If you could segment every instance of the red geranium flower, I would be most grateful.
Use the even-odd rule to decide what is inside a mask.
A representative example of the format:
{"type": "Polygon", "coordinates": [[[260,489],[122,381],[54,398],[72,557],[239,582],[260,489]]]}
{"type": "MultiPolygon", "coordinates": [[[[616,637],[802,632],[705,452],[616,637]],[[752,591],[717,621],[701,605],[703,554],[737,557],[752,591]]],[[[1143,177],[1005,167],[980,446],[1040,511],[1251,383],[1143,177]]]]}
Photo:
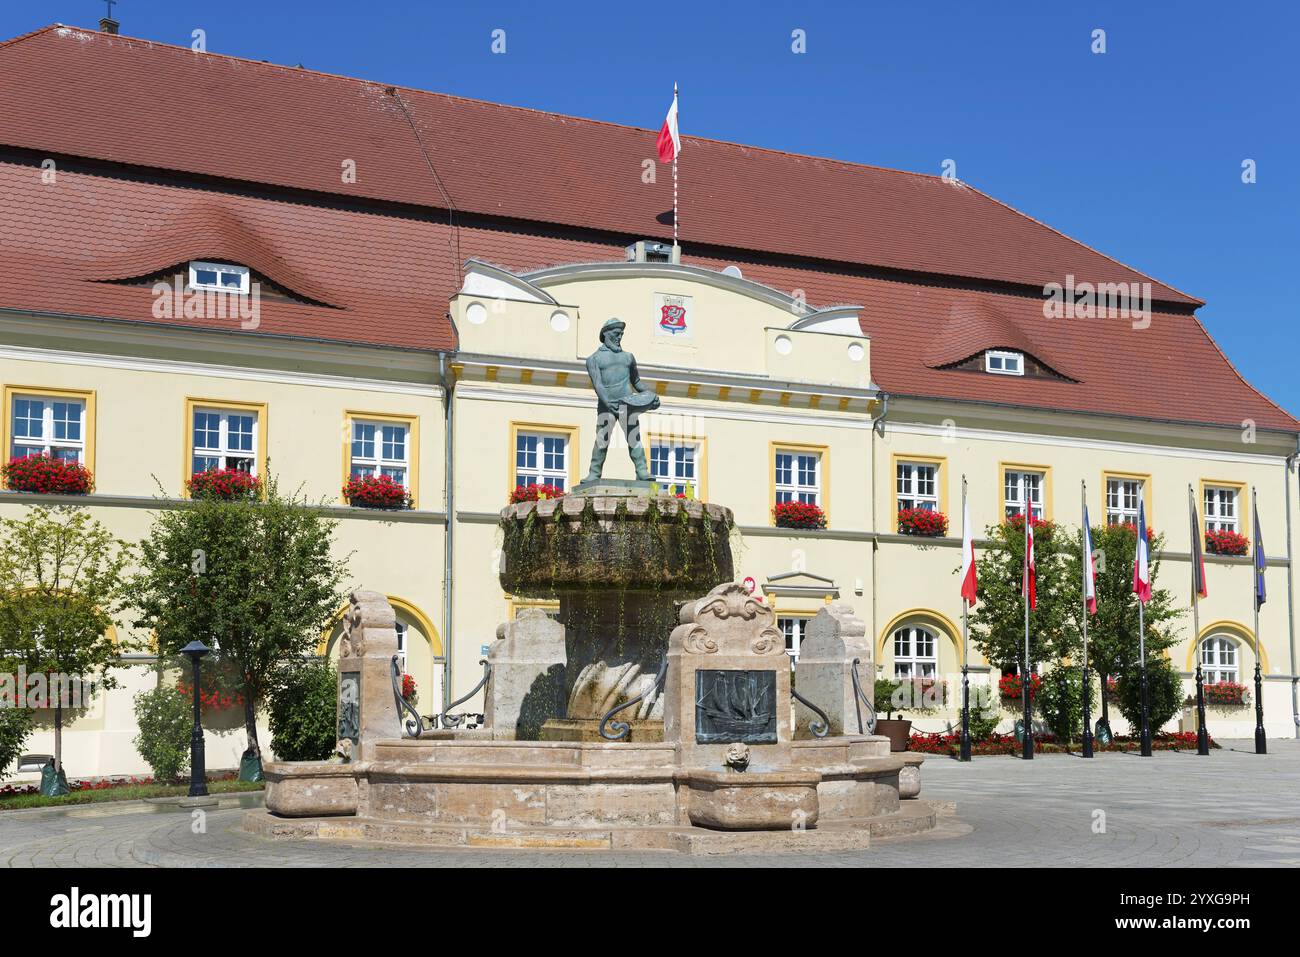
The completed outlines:
{"type": "Polygon", "coordinates": [[[899,510],[897,517],[899,534],[927,537],[943,537],[948,529],[948,520],[945,514],[939,511],[920,508],[905,508],[899,510]]]}
{"type": "Polygon", "coordinates": [[[389,476],[381,474],[376,476],[353,476],[343,488],[343,496],[355,507],[386,509],[405,509],[411,507],[411,498],[406,487],[396,481],[389,476]]]}
{"type": "Polygon", "coordinates": [[[256,498],[261,494],[262,486],[261,480],[252,474],[233,468],[207,470],[194,473],[186,484],[190,496],[195,499],[209,498],[227,500],[246,498],[256,498]]]}
{"type": "Polygon", "coordinates": [[[548,500],[562,498],[566,493],[561,489],[551,484],[539,483],[540,484],[518,485],[509,496],[509,504],[515,504],[523,502],[548,500]]]}
{"type": "Polygon", "coordinates": [[[46,494],[88,494],[93,487],[93,479],[89,470],[82,464],[52,457],[44,453],[22,457],[14,457],[0,468],[6,484],[10,490],[46,494]]]}
{"type": "Polygon", "coordinates": [[[776,527],[799,529],[822,529],[827,527],[827,518],[821,507],[817,504],[790,501],[776,504],[772,510],[776,527]]]}

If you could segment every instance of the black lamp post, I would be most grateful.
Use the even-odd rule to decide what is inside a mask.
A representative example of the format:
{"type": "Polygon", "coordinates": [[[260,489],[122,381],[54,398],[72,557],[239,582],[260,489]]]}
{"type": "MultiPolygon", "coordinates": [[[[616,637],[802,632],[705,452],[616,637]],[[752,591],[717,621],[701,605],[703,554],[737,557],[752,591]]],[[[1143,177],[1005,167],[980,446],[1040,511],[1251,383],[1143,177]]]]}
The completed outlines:
{"type": "Polygon", "coordinates": [[[201,713],[200,682],[201,676],[200,659],[210,653],[210,649],[199,640],[194,640],[181,649],[181,653],[190,658],[192,669],[193,691],[193,724],[191,740],[191,779],[188,797],[207,797],[204,736],[201,722],[201,713]]]}
{"type": "Polygon", "coordinates": [[[1256,716],[1255,739],[1255,749],[1257,754],[1267,754],[1266,736],[1264,725],[1262,694],[1262,676],[1260,664],[1257,658],[1254,673],[1255,705],[1256,716]]]}

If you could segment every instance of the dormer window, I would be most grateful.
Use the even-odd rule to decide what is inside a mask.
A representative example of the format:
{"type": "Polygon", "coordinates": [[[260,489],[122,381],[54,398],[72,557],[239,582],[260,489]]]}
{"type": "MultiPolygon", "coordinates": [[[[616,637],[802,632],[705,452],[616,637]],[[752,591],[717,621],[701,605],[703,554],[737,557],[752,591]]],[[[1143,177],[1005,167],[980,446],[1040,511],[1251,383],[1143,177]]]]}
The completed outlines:
{"type": "Polygon", "coordinates": [[[194,290],[224,292],[245,295],[250,292],[250,270],[243,266],[203,261],[192,261],[189,265],[189,287],[194,290]]]}
{"type": "Polygon", "coordinates": [[[1022,376],[1024,375],[1024,357],[1023,353],[1011,351],[990,350],[985,353],[985,371],[992,374],[1022,376]]]}

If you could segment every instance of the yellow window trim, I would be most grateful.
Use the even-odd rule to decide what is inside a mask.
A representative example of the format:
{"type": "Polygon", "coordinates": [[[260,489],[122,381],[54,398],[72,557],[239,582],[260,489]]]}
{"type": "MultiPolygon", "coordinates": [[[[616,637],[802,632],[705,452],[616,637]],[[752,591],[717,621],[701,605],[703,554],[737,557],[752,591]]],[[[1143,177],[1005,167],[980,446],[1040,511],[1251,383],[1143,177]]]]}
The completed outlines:
{"type": "Polygon", "coordinates": [[[1199,525],[1203,536],[1206,530],[1205,501],[1205,491],[1207,487],[1236,489],[1237,494],[1237,511],[1238,533],[1243,535],[1253,545],[1251,525],[1252,517],[1250,506],[1248,484],[1244,482],[1214,479],[1200,479],[1198,488],[1196,505],[1199,525]]]}
{"type": "Polygon", "coordinates": [[[949,520],[949,531],[952,532],[952,516],[949,511],[948,483],[948,462],[947,457],[893,453],[890,460],[890,469],[888,479],[892,505],[890,521],[890,527],[893,532],[898,532],[897,515],[899,511],[897,481],[897,468],[899,463],[912,463],[937,465],[936,481],[939,503],[939,509],[949,520]]]}
{"type": "MultiPolygon", "coordinates": [[[[1269,661],[1266,649],[1258,645],[1252,630],[1240,622],[1225,619],[1213,622],[1202,627],[1199,635],[1189,648],[1186,657],[1186,671],[1194,673],[1199,655],[1200,646],[1207,638],[1217,635],[1224,635],[1234,639],[1245,645],[1259,660],[1261,671],[1266,676],[1269,672],[1269,661]]],[[[1244,683],[1248,683],[1249,679],[1245,673],[1244,662],[1238,661],[1238,668],[1240,679],[1244,683]]]]}
{"type": "Polygon", "coordinates": [[[391,423],[405,425],[408,431],[408,491],[411,497],[412,509],[419,507],[419,416],[349,410],[344,413],[344,426],[342,432],[342,479],[340,484],[339,502],[345,505],[349,504],[342,491],[351,477],[351,453],[353,422],[357,420],[391,423]]]}
{"type": "Polygon", "coordinates": [[[508,480],[507,497],[511,494],[518,485],[516,474],[516,457],[517,437],[520,432],[559,435],[568,437],[568,486],[565,490],[568,494],[579,481],[578,459],[581,454],[580,435],[580,427],[560,424],[517,421],[511,421],[507,457],[507,472],[508,480]]]}
{"type": "MultiPolygon", "coordinates": [[[[444,657],[443,643],[439,633],[432,621],[417,605],[395,595],[384,595],[397,613],[404,615],[414,623],[429,643],[435,660],[444,657]]],[[[334,614],[322,632],[316,650],[318,656],[323,657],[328,653],[329,641],[334,630],[347,613],[350,604],[345,603],[334,614]]]]}
{"type": "Polygon", "coordinates": [[[830,494],[831,488],[830,475],[830,446],[823,444],[813,444],[779,441],[769,441],[768,472],[769,487],[768,496],[768,525],[775,528],[775,518],[772,511],[776,503],[775,460],[778,451],[807,452],[820,453],[820,475],[819,504],[826,518],[827,526],[831,526],[830,494]]]}
{"type": "Polygon", "coordinates": [[[256,476],[265,484],[268,479],[266,470],[268,434],[267,403],[253,403],[234,400],[205,398],[186,396],[185,401],[182,426],[182,463],[180,492],[183,497],[188,498],[187,482],[192,477],[193,439],[193,415],[197,408],[214,409],[226,411],[254,412],[257,416],[257,446],[255,450],[256,476]]]}
{"type": "Polygon", "coordinates": [[[1052,482],[1052,467],[1047,465],[1012,462],[998,462],[998,489],[997,493],[998,507],[997,515],[999,522],[1005,521],[1007,502],[1005,496],[1006,484],[1005,479],[1007,471],[1036,472],[1043,474],[1042,494],[1043,516],[1045,520],[1051,521],[1053,517],[1052,482]]]}
{"type": "MultiPolygon", "coordinates": [[[[937,611],[926,608],[913,608],[898,614],[892,618],[880,633],[878,639],[878,662],[883,664],[887,648],[892,663],[892,646],[889,642],[896,630],[906,624],[914,623],[927,626],[935,630],[941,637],[946,637],[953,646],[960,664],[961,653],[960,628],[952,619],[937,611]]],[[[938,645],[936,645],[936,659],[940,658],[938,645]]],[[[904,457],[905,462],[916,460],[904,457]]]]}
{"type": "Polygon", "coordinates": [[[1138,480],[1142,482],[1143,494],[1143,500],[1148,529],[1154,527],[1154,521],[1152,503],[1152,478],[1150,473],[1139,473],[1109,470],[1103,470],[1100,490],[1101,500],[1101,520],[1104,525],[1107,520],[1107,484],[1109,479],[1138,480]]]}
{"type": "Polygon", "coordinates": [[[698,498],[703,501],[708,501],[708,442],[706,436],[648,432],[643,438],[643,445],[646,449],[647,464],[649,460],[649,447],[657,441],[669,443],[677,442],[682,444],[693,443],[699,447],[699,453],[696,464],[697,468],[696,483],[698,487],[698,498]]]}
{"type": "Polygon", "coordinates": [[[516,620],[519,610],[531,608],[538,608],[549,612],[559,610],[560,604],[558,600],[533,599],[517,599],[505,594],[507,605],[507,623],[516,620]]]}
{"type": "Polygon", "coordinates": [[[95,475],[96,423],[96,392],[92,390],[71,390],[39,386],[5,385],[3,395],[3,421],[0,425],[0,440],[2,445],[4,461],[8,461],[11,454],[13,401],[15,396],[29,396],[54,399],[75,399],[84,402],[86,418],[83,440],[84,456],[83,463],[91,473],[95,475]]]}

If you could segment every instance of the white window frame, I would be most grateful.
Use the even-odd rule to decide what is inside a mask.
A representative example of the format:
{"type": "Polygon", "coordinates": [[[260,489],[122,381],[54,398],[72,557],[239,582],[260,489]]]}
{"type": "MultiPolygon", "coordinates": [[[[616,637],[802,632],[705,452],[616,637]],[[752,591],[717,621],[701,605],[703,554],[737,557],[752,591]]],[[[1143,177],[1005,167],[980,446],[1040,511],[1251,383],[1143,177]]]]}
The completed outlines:
{"type": "Polygon", "coordinates": [[[931,462],[922,462],[899,460],[896,467],[896,490],[897,506],[900,511],[906,508],[921,508],[933,511],[940,511],[940,464],[931,462]],[[929,470],[928,478],[922,479],[918,470],[929,470]],[[926,483],[929,487],[929,491],[921,491],[926,483]]]}
{"type": "Polygon", "coordinates": [[[519,429],[515,434],[514,471],[516,486],[548,484],[569,492],[569,457],[572,453],[570,435],[566,433],[519,429]],[[547,452],[545,447],[548,440],[561,442],[561,461],[558,467],[547,467],[545,463],[547,452]],[[536,456],[536,465],[532,467],[520,464],[520,455],[528,453],[519,446],[530,439],[538,440],[532,454],[536,456]]]}
{"type": "Polygon", "coordinates": [[[1027,501],[1033,518],[1041,519],[1045,517],[1044,493],[1046,482],[1046,473],[1034,470],[1006,468],[1003,475],[1004,509],[1006,518],[1024,515],[1027,501]],[[1028,494],[1031,490],[1028,479],[1037,479],[1036,487],[1032,488],[1033,495],[1028,494]]]}
{"type": "Polygon", "coordinates": [[[387,474],[405,488],[410,489],[411,428],[407,423],[353,418],[350,451],[350,477],[368,477],[387,474]],[[401,432],[402,458],[396,458],[385,454],[385,445],[396,444],[386,436],[386,429],[401,432]],[[373,455],[358,454],[358,447],[367,442],[371,444],[373,455]],[[374,429],[373,433],[369,439],[359,436],[365,429],[374,429]]]}
{"type": "Polygon", "coordinates": [[[775,503],[797,502],[822,506],[822,451],[776,447],[773,457],[773,475],[775,491],[775,503]],[[806,459],[812,459],[812,482],[807,481],[806,459]],[[781,461],[783,457],[789,458],[789,469],[783,469],[781,461]],[[788,479],[782,480],[782,471],[788,471],[788,479]]]}
{"type": "Polygon", "coordinates": [[[188,266],[188,288],[195,291],[208,291],[244,295],[250,293],[251,273],[248,267],[231,264],[207,261],[191,261],[188,266]],[[211,271],[219,274],[216,282],[201,282],[198,277],[199,271],[211,271]],[[238,286],[221,284],[221,275],[237,276],[239,280],[238,286]]]}
{"type": "Polygon", "coordinates": [[[1105,490],[1106,520],[1108,525],[1123,524],[1130,524],[1137,526],[1140,504],[1145,493],[1145,479],[1107,476],[1105,490]],[[1129,497],[1129,485],[1135,486],[1136,490],[1132,495],[1132,506],[1127,505],[1129,497]]]}
{"type": "Polygon", "coordinates": [[[938,678],[938,635],[933,629],[918,625],[897,627],[892,635],[894,656],[894,675],[896,679],[938,678]],[[923,639],[928,645],[928,654],[921,653],[922,641],[917,639],[923,639]]]}
{"type": "MultiPolygon", "coordinates": [[[[86,464],[86,440],[88,421],[87,403],[84,399],[28,393],[13,393],[8,412],[10,419],[10,447],[7,451],[8,457],[17,457],[17,447],[25,449],[24,457],[42,454],[63,459],[59,452],[73,452],[77,464],[86,464]],[[41,436],[37,438],[31,436],[21,437],[17,436],[18,402],[39,402],[43,404],[40,420],[41,426],[41,436]],[[55,404],[75,405],[79,410],[77,425],[80,439],[55,438],[55,404]]],[[[28,415],[21,420],[27,422],[33,421],[28,415]]]]}
{"type": "Polygon", "coordinates": [[[1205,531],[1240,531],[1239,489],[1229,486],[1206,484],[1204,488],[1204,519],[1205,531]]]}
{"type": "Polygon", "coordinates": [[[985,354],[985,371],[992,374],[1015,376],[1024,376],[1024,353],[1015,351],[1001,350],[988,350],[985,354]]]}
{"type": "Polygon", "coordinates": [[[402,674],[407,674],[408,649],[409,626],[399,618],[395,622],[395,628],[397,639],[397,648],[396,655],[399,660],[400,670],[402,674]]]}
{"type": "Polygon", "coordinates": [[[248,473],[254,476],[258,475],[258,455],[261,423],[258,411],[251,409],[224,408],[195,405],[192,410],[189,425],[190,455],[190,468],[192,475],[202,470],[195,469],[195,458],[217,458],[219,463],[211,468],[220,469],[232,468],[231,460],[249,460],[248,473]],[[218,427],[218,447],[200,447],[195,444],[196,418],[199,414],[219,416],[218,427]],[[229,426],[231,416],[248,417],[252,419],[251,446],[249,450],[231,448],[229,426]]]}
{"type": "Polygon", "coordinates": [[[701,484],[702,442],[688,440],[654,439],[649,443],[648,453],[652,479],[661,485],[689,490],[689,498],[700,498],[701,484]],[[660,460],[667,465],[669,474],[661,475],[655,470],[660,460]],[[691,476],[683,476],[683,466],[690,465],[691,476]],[[666,457],[656,461],[656,451],[665,451],[666,457]],[[684,460],[684,452],[690,452],[689,463],[684,460]]]}
{"type": "Polygon", "coordinates": [[[1199,651],[1201,665],[1205,682],[1214,684],[1225,680],[1240,684],[1240,658],[1238,642],[1225,635],[1217,634],[1209,636],[1202,640],[1199,651]]]}
{"type": "Polygon", "coordinates": [[[790,615],[778,616],[777,625],[784,638],[786,654],[790,657],[791,668],[793,669],[797,663],[800,651],[800,647],[808,625],[812,620],[810,616],[790,615]]]}

